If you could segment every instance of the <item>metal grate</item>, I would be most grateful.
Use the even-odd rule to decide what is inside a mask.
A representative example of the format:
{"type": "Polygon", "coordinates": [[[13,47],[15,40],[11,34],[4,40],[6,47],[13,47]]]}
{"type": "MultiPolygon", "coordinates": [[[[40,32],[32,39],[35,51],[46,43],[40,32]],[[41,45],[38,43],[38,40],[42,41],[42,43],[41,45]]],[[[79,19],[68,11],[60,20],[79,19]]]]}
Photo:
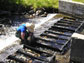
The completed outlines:
{"type": "Polygon", "coordinates": [[[62,54],[66,53],[64,52],[66,51],[70,48],[71,44],[70,45],[71,41],[71,36],[74,32],[78,32],[79,30],[83,25],[83,21],[79,20],[81,19],[72,18],[64,17],[64,18],[55,23],[53,26],[50,26],[52,27],[42,33],[41,35],[37,37],[37,41],[36,42],[44,46],[55,50],[56,51],[60,52],[62,54]]]}
{"type": "Polygon", "coordinates": [[[55,57],[56,53],[52,54],[46,53],[33,48],[33,47],[26,45],[23,46],[25,47],[18,49],[20,50],[18,50],[13,54],[8,56],[8,57],[5,62],[8,63],[55,63],[55,57]]]}

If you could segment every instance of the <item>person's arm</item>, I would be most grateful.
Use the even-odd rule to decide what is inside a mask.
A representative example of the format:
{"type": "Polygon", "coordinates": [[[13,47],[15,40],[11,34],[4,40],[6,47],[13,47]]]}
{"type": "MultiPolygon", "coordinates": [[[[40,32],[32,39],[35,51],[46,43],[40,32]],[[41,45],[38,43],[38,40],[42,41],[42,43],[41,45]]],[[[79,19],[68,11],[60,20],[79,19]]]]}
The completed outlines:
{"type": "Polygon", "coordinates": [[[24,41],[25,37],[24,38],[25,35],[25,31],[24,33],[25,29],[23,26],[21,29],[21,39],[23,39],[24,41]]]}
{"type": "Polygon", "coordinates": [[[21,32],[21,39],[25,40],[24,39],[25,33],[23,32],[21,32]]]}

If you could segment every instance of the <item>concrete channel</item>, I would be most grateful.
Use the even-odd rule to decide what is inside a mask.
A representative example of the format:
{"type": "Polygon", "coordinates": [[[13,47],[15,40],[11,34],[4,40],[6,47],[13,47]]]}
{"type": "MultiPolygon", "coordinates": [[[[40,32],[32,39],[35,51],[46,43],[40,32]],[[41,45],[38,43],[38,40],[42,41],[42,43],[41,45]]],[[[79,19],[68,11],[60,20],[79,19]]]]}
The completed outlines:
{"type": "Polygon", "coordinates": [[[83,31],[84,25],[84,19],[83,21],[84,16],[83,11],[84,5],[81,3],[73,2],[70,0],[69,1],[65,0],[59,0],[59,11],[66,14],[70,14],[69,15],[57,14],[48,14],[47,17],[42,17],[31,19],[26,19],[22,17],[19,20],[18,16],[14,18],[13,23],[14,23],[11,27],[7,27],[4,29],[9,29],[4,31],[6,31],[6,35],[1,35],[0,38],[0,63],[84,63],[84,58],[83,49],[84,35],[80,35],[84,33],[83,31]],[[16,28],[22,23],[26,23],[27,22],[33,22],[35,25],[35,29],[34,33],[35,37],[35,44],[30,46],[31,45],[21,44],[20,45],[21,40],[15,37],[16,28]],[[73,10],[74,8],[74,12],[73,10]],[[75,17],[72,17],[73,16],[75,17]],[[76,53],[77,52],[79,53],[76,53]]]}
{"type": "MultiPolygon", "coordinates": [[[[1,45],[0,52],[1,54],[0,54],[0,63],[1,61],[5,61],[5,59],[7,58],[7,56],[9,56],[10,54],[13,54],[13,52],[17,51],[19,49],[22,47],[19,45],[20,44],[20,39],[17,38],[15,37],[15,30],[21,24],[21,22],[20,23],[15,23],[15,26],[14,25],[12,27],[8,28],[9,30],[5,32],[9,32],[7,34],[5,37],[4,35],[1,35],[1,38],[0,39],[1,41],[0,41],[0,45],[1,45]],[[14,28],[14,29],[12,29],[12,32],[11,31],[9,31],[11,28],[14,28]],[[13,33],[10,35],[10,33],[13,33]],[[15,44],[16,46],[14,46],[15,44]],[[11,50],[10,48],[12,48],[11,50]],[[6,56],[4,57],[4,55],[6,56]],[[7,35],[9,35],[7,36],[7,35]],[[13,48],[15,48],[13,49],[13,48]],[[17,49],[17,48],[19,48],[17,49]],[[3,38],[4,37],[4,38],[3,38]],[[13,46],[14,46],[14,47],[13,46]]],[[[35,20],[37,20],[35,22],[36,27],[35,27],[35,31],[39,27],[40,28],[41,25],[53,18],[54,16],[56,16],[56,14],[49,14],[47,17],[41,18],[39,20],[38,18],[32,19],[32,20],[30,19],[30,21],[29,20],[25,22],[30,22],[31,21],[31,22],[35,20]],[[38,22],[37,22],[38,21],[38,22]],[[37,23],[36,23],[37,22],[37,23]],[[39,22],[39,23],[38,22],[39,22]],[[38,23],[38,24],[37,23],[38,23]]],[[[49,61],[51,62],[51,60],[54,61],[55,53],[49,61]],[[53,60],[52,59],[53,58],[53,60]]],[[[21,61],[22,60],[16,59],[15,57],[14,59],[16,59],[17,61],[21,61],[22,62],[25,63],[24,61],[21,61]]],[[[37,60],[33,63],[38,62],[37,60]]],[[[39,58],[33,57],[37,59],[39,59],[39,58]]],[[[38,61],[44,63],[44,62],[42,62],[43,60],[42,61],[38,61]]],[[[37,51],[37,50],[36,50],[37,51]]],[[[42,53],[42,52],[41,53],[42,53]]],[[[28,54],[27,54],[28,55],[28,54]]],[[[13,58],[13,57],[12,57],[13,58]]],[[[41,59],[40,59],[41,60],[41,59]]],[[[32,60],[33,61],[33,60],[32,60]]],[[[10,62],[11,63],[11,62],[10,62]]],[[[52,63],[53,63],[53,62],[52,63]]]]}
{"type": "MultiPolygon", "coordinates": [[[[23,45],[23,48],[22,45],[19,45],[19,43],[18,42],[20,42],[20,40],[14,36],[14,32],[12,36],[10,35],[10,37],[9,38],[7,38],[7,41],[6,40],[3,43],[1,43],[2,45],[1,44],[2,48],[1,49],[0,61],[5,61],[6,62],[7,61],[7,63],[16,62],[17,63],[17,62],[21,62],[21,63],[28,63],[26,61],[30,61],[36,63],[36,62],[40,62],[40,63],[56,63],[56,60],[57,60],[57,63],[60,61],[60,62],[63,62],[63,60],[59,58],[62,58],[63,57],[64,58],[65,56],[67,56],[67,54],[65,54],[65,52],[69,51],[69,48],[70,48],[70,43],[71,43],[71,37],[73,33],[79,31],[79,29],[82,27],[84,22],[79,19],[76,19],[77,18],[67,17],[68,16],[60,15],[60,14],[51,14],[50,16],[46,17],[45,18],[39,19],[40,20],[40,23],[38,23],[38,26],[36,22],[35,32],[34,33],[36,38],[36,44],[34,44],[34,46],[31,47],[31,46],[26,46],[26,48],[28,48],[28,51],[26,51],[26,49],[25,50],[21,50],[24,49],[25,45],[23,45]],[[51,54],[51,56],[47,59],[47,57],[45,57],[46,58],[46,60],[42,59],[43,57],[42,56],[46,55],[46,54],[50,55],[51,54]],[[36,52],[35,54],[40,55],[39,57],[38,56],[33,56],[34,54],[33,53],[31,53],[32,50],[34,50],[36,52]],[[28,56],[31,60],[28,59],[24,59],[24,58],[27,58],[25,56],[28,56]],[[11,49],[11,47],[15,49],[11,49]],[[23,60],[20,59],[23,58],[23,60]],[[42,20],[44,20],[43,22],[42,20]],[[4,45],[5,43],[6,45],[4,45]],[[44,53],[46,53],[45,55],[44,53]],[[4,57],[4,55],[6,56],[4,57]],[[32,60],[32,58],[34,59],[32,60]],[[18,46],[18,49],[17,49],[18,46]],[[76,23],[74,24],[74,23],[76,23]],[[71,26],[71,25],[73,25],[71,26]],[[76,25],[74,26],[74,25],[76,25]],[[3,46],[5,46],[3,47],[3,46]],[[21,46],[19,47],[19,46],[21,46]],[[32,49],[30,50],[30,49],[32,49]],[[8,54],[8,53],[10,53],[8,54]],[[61,56],[63,56],[61,57],[61,56]],[[2,58],[4,58],[2,59],[2,58]],[[48,18],[49,18],[49,19],[48,18]],[[48,20],[47,20],[48,19],[48,20]],[[47,25],[46,24],[47,24],[47,25]],[[10,51],[9,51],[10,50],[10,51]],[[30,51],[30,52],[29,51],[30,51]],[[38,52],[39,51],[39,52],[38,52]],[[38,53],[38,54],[37,53],[38,53]],[[44,55],[43,54],[44,54],[44,55]],[[65,54],[65,55],[64,54],[65,54]],[[19,55],[19,56],[18,56],[19,55]],[[42,56],[41,56],[42,55],[42,56]],[[41,57],[40,57],[41,56],[41,57]],[[24,57],[24,58],[23,58],[24,57]],[[56,58],[55,57],[56,57],[56,58]],[[59,59],[60,59],[60,60],[59,59]]],[[[69,62],[69,59],[68,59],[69,57],[66,58],[68,59],[69,62]]],[[[35,20],[33,19],[32,21],[35,20]]],[[[70,55],[68,54],[68,56],[70,55]]],[[[38,20],[37,21],[38,21],[38,20]]],[[[27,21],[26,21],[27,22],[27,21]]],[[[17,23],[18,24],[18,23],[17,23]]],[[[17,25],[18,26],[18,25],[17,25]]],[[[17,27],[16,28],[17,28],[17,27]]]]}
{"type": "MultiPolygon", "coordinates": [[[[0,51],[3,50],[6,47],[13,44],[13,43],[15,43],[15,40],[17,42],[17,40],[20,40],[19,39],[15,37],[15,35],[12,35],[8,38],[8,36],[6,37],[6,36],[1,36],[0,43],[1,43],[1,48],[0,48],[0,51]],[[3,39],[3,37],[5,38],[3,39]],[[4,45],[6,43],[6,45],[4,45]],[[13,37],[11,38],[11,37],[13,37]],[[13,41],[11,42],[11,41],[13,41]],[[5,39],[5,40],[4,40],[5,39]],[[11,40],[10,39],[11,39],[11,40]],[[9,40],[10,40],[10,41],[9,40]]],[[[34,19],[37,20],[39,23],[38,24],[35,24],[36,25],[35,30],[37,27],[40,27],[41,24],[45,23],[48,20],[55,16],[56,14],[50,14],[48,17],[42,18],[41,19],[34,19]],[[44,19],[45,21],[43,21],[44,19]],[[48,18],[49,17],[49,19],[48,18]]],[[[10,28],[14,29],[14,31],[15,31],[16,28],[21,24],[21,22],[18,23],[15,23],[15,24],[18,24],[15,26],[13,27],[13,26],[8,29],[10,30],[10,28]]],[[[8,31],[9,32],[9,35],[12,32],[8,31]]],[[[15,32],[13,32],[14,34],[15,32]]],[[[27,22],[28,22],[28,19],[27,22]]],[[[13,30],[12,31],[13,31],[13,30]]],[[[6,31],[7,32],[7,31],[6,31]]]]}

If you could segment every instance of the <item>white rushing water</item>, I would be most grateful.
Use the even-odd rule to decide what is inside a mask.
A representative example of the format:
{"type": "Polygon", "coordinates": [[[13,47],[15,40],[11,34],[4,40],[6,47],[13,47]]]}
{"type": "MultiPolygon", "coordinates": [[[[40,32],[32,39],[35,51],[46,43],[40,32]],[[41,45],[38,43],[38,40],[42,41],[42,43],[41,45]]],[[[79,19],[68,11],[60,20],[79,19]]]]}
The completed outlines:
{"type": "Polygon", "coordinates": [[[39,28],[39,27],[47,21],[54,17],[56,14],[50,14],[46,17],[38,18],[32,19],[29,21],[29,19],[21,19],[23,20],[16,19],[13,21],[13,25],[10,27],[6,27],[6,31],[5,29],[6,35],[1,35],[0,38],[0,51],[7,47],[12,45],[16,43],[15,42],[19,40],[19,39],[15,37],[15,33],[17,28],[21,23],[26,22],[30,22],[31,20],[31,22],[34,21],[35,23],[35,29],[39,28]]]}

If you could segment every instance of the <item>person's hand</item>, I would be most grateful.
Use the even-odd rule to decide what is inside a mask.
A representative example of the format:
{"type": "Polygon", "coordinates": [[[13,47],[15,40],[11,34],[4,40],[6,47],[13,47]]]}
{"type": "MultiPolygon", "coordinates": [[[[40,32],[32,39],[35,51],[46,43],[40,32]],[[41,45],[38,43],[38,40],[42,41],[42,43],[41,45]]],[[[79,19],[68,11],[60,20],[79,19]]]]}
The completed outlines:
{"type": "Polygon", "coordinates": [[[31,40],[31,37],[28,37],[27,39],[28,41],[31,40]]]}

